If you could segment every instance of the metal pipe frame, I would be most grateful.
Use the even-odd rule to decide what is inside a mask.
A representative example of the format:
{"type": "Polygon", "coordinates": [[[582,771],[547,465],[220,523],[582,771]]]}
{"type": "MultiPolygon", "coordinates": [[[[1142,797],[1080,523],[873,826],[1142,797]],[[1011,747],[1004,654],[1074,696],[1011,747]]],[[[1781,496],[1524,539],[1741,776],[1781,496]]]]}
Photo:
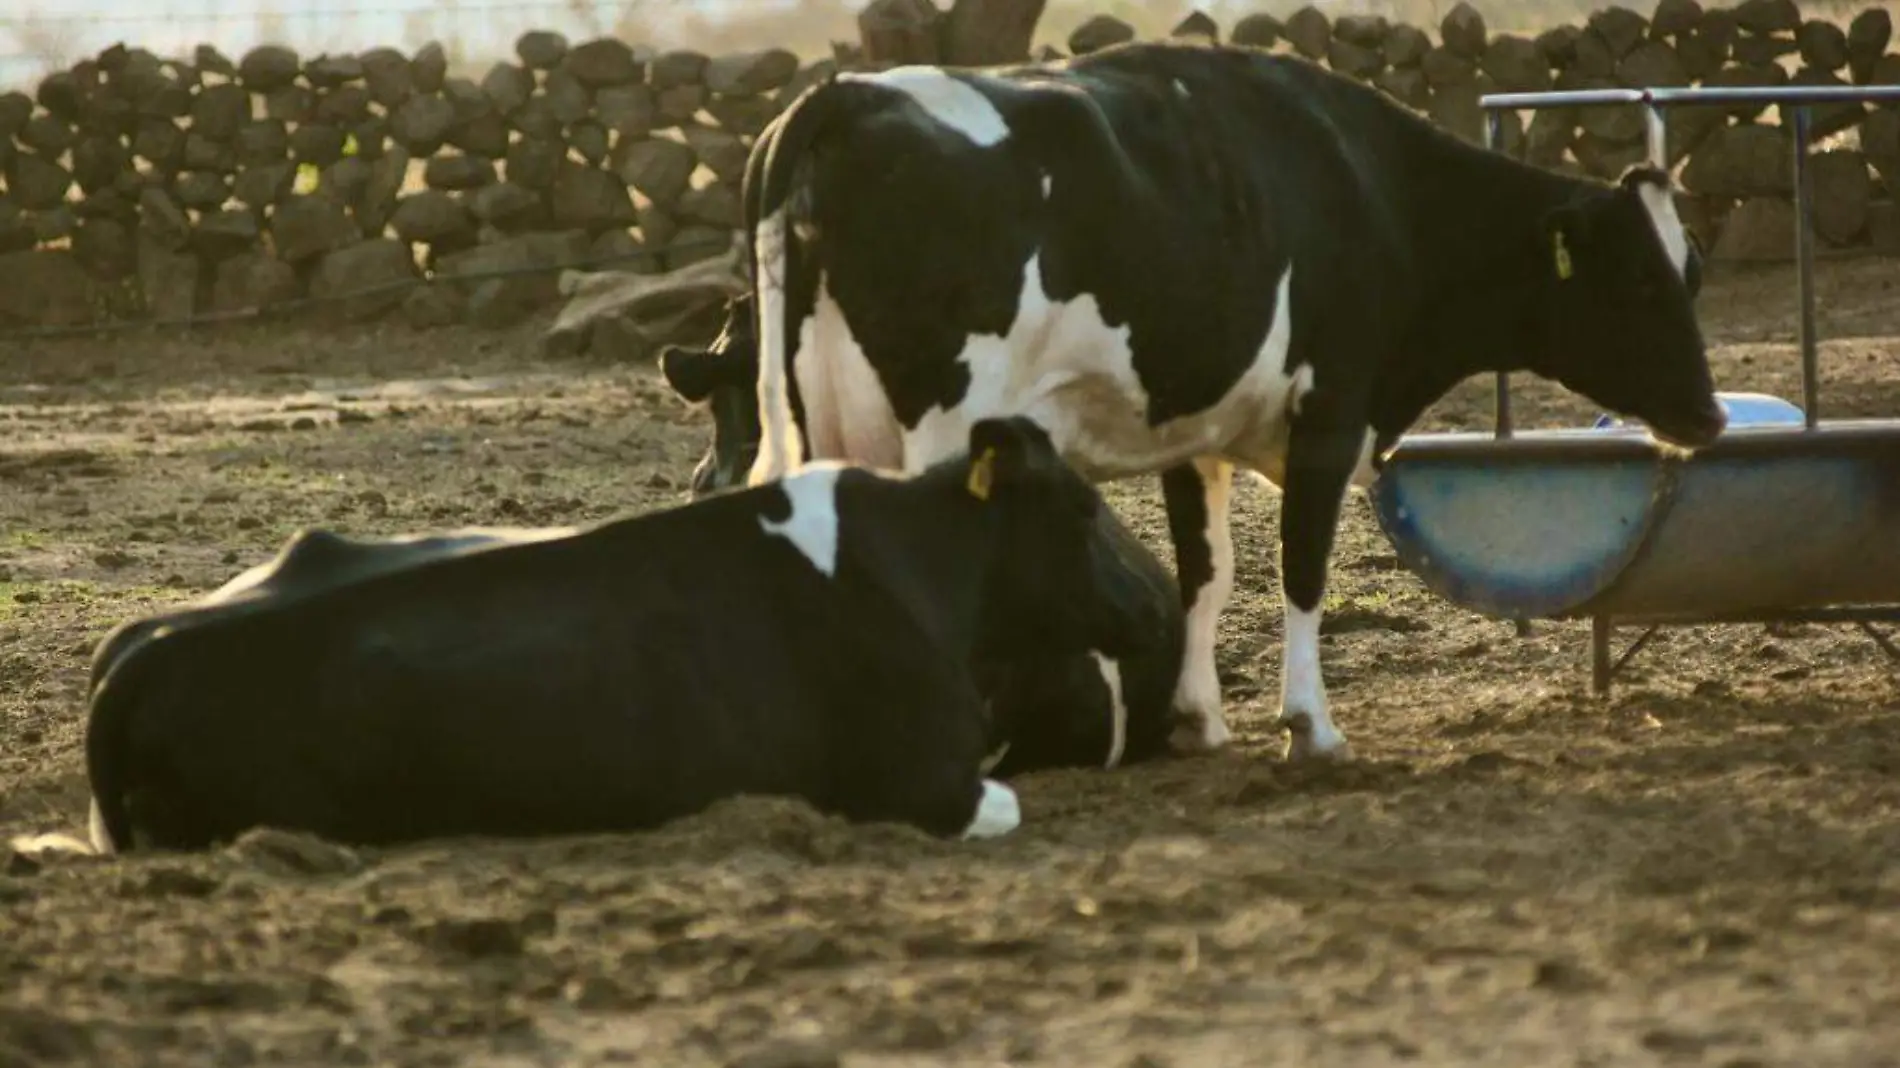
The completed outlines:
{"type": "Polygon", "coordinates": [[[1900,624],[1900,606],[1871,606],[1863,608],[1845,607],[1751,614],[1739,616],[1693,616],[1650,620],[1640,635],[1619,656],[1611,657],[1611,636],[1616,623],[1609,615],[1592,615],[1592,690],[1601,696],[1609,693],[1613,680],[1664,626],[1694,624],[1853,623],[1894,662],[1900,665],[1900,643],[1874,627],[1875,623],[1900,624]]]}
{"type": "MultiPolygon", "coordinates": [[[[1658,167],[1668,169],[1665,110],[1671,106],[1704,106],[1745,103],[1774,105],[1791,110],[1795,191],[1797,280],[1801,310],[1799,338],[1802,356],[1805,424],[1812,430],[1819,422],[1818,358],[1812,278],[1813,252],[1810,226],[1812,190],[1808,148],[1811,137],[1810,105],[1830,103],[1865,103],[1900,100],[1900,86],[1668,87],[1505,93],[1486,94],[1478,101],[1485,118],[1485,144],[1494,151],[1501,149],[1501,111],[1626,104],[1644,107],[1650,160],[1658,167]]],[[[1496,437],[1502,440],[1513,436],[1508,374],[1501,372],[1496,375],[1496,437]]]]}
{"type": "MultiPolygon", "coordinates": [[[[1663,87],[1485,94],[1480,99],[1486,148],[1501,150],[1501,114],[1504,110],[1634,104],[1644,108],[1650,162],[1666,171],[1669,167],[1665,112],[1668,107],[1748,103],[1776,105],[1791,121],[1796,229],[1795,240],[1805,429],[1819,429],[1819,372],[1815,297],[1813,289],[1812,182],[1809,155],[1813,104],[1900,101],[1900,86],[1663,87]]],[[[1606,614],[1592,615],[1593,691],[1606,695],[1614,678],[1654,635],[1659,627],[1667,624],[1796,621],[1855,623],[1891,658],[1900,663],[1900,646],[1872,626],[1873,621],[1900,621],[1900,607],[1849,607],[1767,615],[1747,618],[1654,620],[1620,657],[1610,658],[1610,638],[1616,622],[1606,614]]],[[[1514,434],[1508,372],[1497,372],[1494,382],[1494,438],[1508,441],[1514,434]]],[[[1528,620],[1516,623],[1519,636],[1529,634],[1528,620]]]]}

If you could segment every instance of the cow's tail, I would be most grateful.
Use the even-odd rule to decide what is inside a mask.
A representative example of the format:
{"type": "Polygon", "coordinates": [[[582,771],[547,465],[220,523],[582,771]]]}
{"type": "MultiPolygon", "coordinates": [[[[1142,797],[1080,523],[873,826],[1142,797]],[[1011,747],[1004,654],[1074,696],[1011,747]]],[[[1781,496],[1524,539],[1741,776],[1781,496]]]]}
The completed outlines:
{"type": "Polygon", "coordinates": [[[128,851],[132,846],[132,822],[126,800],[126,768],[132,716],[145,691],[144,678],[150,674],[150,637],[145,642],[120,654],[91,694],[85,748],[86,769],[92,798],[89,816],[89,836],[96,851],[102,854],[128,851]]]}
{"type": "Polygon", "coordinates": [[[892,99],[890,91],[868,81],[833,76],[805,90],[782,112],[771,130],[761,136],[762,167],[748,167],[742,199],[755,213],[752,220],[759,363],[757,384],[761,426],[760,448],[746,482],[754,486],[785,476],[802,458],[801,439],[792,417],[787,348],[793,327],[787,292],[789,259],[796,253],[801,225],[809,216],[808,171],[802,166],[826,131],[892,99]]]}

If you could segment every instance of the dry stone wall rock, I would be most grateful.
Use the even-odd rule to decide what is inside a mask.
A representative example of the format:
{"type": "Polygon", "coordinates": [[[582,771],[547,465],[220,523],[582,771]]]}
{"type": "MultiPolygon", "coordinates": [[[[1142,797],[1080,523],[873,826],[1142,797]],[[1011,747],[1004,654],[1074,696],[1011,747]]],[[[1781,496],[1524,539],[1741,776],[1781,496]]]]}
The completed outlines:
{"type": "MultiPolygon", "coordinates": [[[[440,45],[307,55],[278,42],[231,57],[206,44],[176,58],[121,44],[0,95],[0,256],[44,265],[43,298],[9,303],[8,322],[82,321],[106,307],[86,286],[140,286],[144,311],[173,317],[276,306],[316,292],[343,293],[351,283],[422,278],[492,247],[502,262],[553,267],[548,250],[620,261],[614,268],[653,274],[700,261],[742,222],[740,185],[756,137],[792,98],[835,71],[931,60],[946,19],[931,0],[878,0],[866,8],[867,44],[808,60],[782,48],[658,51],[606,36],[579,41],[543,28],[521,33],[509,54],[477,68],[458,68],[440,45]]],[[[1491,25],[1471,2],[1455,3],[1433,27],[1308,4],[1285,15],[1246,13],[1228,29],[1196,10],[1169,31],[1173,37],[1230,42],[1324,64],[1473,141],[1484,133],[1478,99],[1484,92],[1656,85],[1900,85],[1891,13],[1871,4],[1850,16],[1788,0],[1658,0],[1651,6],[1609,5],[1576,23],[1529,34],[1491,25]]],[[[1778,109],[1746,104],[1671,113],[1668,163],[1681,168],[1683,214],[1705,246],[1737,260],[1773,256],[1790,229],[1791,143],[1778,109]]],[[[1815,229],[1827,245],[1894,251],[1900,223],[1900,107],[1844,104],[1816,108],[1815,229]]],[[[1542,167],[1609,178],[1646,156],[1643,121],[1632,108],[1594,107],[1503,114],[1503,150],[1542,167]]],[[[507,321],[558,298],[549,285],[463,281],[453,298],[411,297],[398,286],[350,305],[354,316],[403,312],[414,321],[507,321]]],[[[1129,23],[1102,13],[1066,30],[1067,53],[1095,52],[1138,37],[1129,23]]]]}

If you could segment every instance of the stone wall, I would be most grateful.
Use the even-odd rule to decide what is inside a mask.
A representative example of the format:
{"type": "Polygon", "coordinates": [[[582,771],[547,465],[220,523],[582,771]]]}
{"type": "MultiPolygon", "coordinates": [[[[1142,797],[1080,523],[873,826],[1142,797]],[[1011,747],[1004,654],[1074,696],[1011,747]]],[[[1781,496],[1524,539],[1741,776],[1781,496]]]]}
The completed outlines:
{"type": "MultiPolygon", "coordinates": [[[[878,65],[857,50],[810,62],[778,49],[714,56],[684,51],[657,54],[608,38],[572,43],[554,32],[530,31],[478,80],[451,76],[441,48],[303,57],[283,46],[261,46],[234,63],[207,45],[185,59],[117,45],[0,102],[0,328],[241,313],[306,297],[333,298],[349,318],[403,313],[418,326],[460,319],[505,326],[556,297],[556,266],[594,264],[643,271],[670,270],[723,251],[739,218],[739,182],[751,140],[785,102],[829,68],[878,65]]],[[[1792,0],[1747,0],[1731,8],[1703,8],[1694,0],[1661,0],[1648,16],[1620,6],[1534,37],[1490,32],[1476,10],[1461,2],[1434,28],[1305,8],[1284,21],[1252,14],[1226,30],[1196,14],[1176,30],[1305,56],[1370,83],[1467,138],[1479,137],[1478,95],[1491,91],[1605,86],[1900,83],[1888,11],[1872,7],[1843,24],[1803,18],[1792,0]]],[[[1770,107],[1675,109],[1669,151],[1682,167],[1684,216],[1717,259],[1787,258],[1793,235],[1789,138],[1770,107]]],[[[1846,104],[1816,112],[1816,133],[1833,139],[1813,159],[1821,247],[1900,251],[1893,191],[1900,178],[1900,109],[1846,104]]],[[[1644,154],[1644,125],[1634,109],[1600,108],[1506,116],[1506,150],[1542,165],[1609,176],[1644,154]]],[[[876,0],[867,14],[883,34],[927,33],[935,11],[928,0],[876,0]]],[[[1066,43],[1077,54],[1133,37],[1128,26],[1101,16],[1076,29],[1066,43]]]]}

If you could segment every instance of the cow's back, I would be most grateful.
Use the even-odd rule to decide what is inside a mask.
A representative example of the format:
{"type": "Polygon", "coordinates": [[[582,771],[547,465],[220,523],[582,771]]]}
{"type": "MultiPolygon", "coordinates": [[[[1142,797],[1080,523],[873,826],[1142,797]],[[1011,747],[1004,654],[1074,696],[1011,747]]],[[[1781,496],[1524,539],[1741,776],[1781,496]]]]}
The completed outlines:
{"type": "MultiPolygon", "coordinates": [[[[1377,267],[1378,244],[1397,247],[1400,228],[1396,222],[1410,118],[1374,91],[1295,56],[1206,47],[1187,42],[1149,42],[1104,50],[1071,60],[1052,75],[1015,67],[999,82],[1062,82],[1089,95],[1129,167],[1120,177],[1129,186],[1120,210],[1134,213],[1128,224],[1089,218],[1101,235],[1141,257],[1144,284],[1239,298],[1264,296],[1289,259],[1305,274],[1347,264],[1360,276],[1368,262],[1377,267]]],[[[999,95],[1005,111],[1021,106],[999,95]]]]}

